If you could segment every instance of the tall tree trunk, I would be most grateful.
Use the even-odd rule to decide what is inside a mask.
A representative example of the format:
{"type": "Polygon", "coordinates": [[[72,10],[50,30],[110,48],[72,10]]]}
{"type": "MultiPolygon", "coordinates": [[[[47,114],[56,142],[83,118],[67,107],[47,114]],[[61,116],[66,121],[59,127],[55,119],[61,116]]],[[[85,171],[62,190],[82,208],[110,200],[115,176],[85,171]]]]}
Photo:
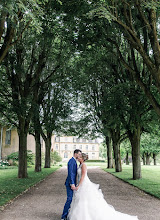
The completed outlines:
{"type": "Polygon", "coordinates": [[[24,119],[20,119],[19,124],[18,134],[19,136],[19,159],[18,174],[18,178],[26,178],[28,177],[27,168],[27,135],[28,131],[25,126],[25,121],[24,119]]]}
{"type": "Polygon", "coordinates": [[[36,149],[35,165],[35,172],[40,172],[41,170],[41,145],[40,136],[40,132],[37,130],[39,129],[35,130],[35,135],[36,149]]]}
{"type": "Polygon", "coordinates": [[[157,156],[154,152],[153,155],[154,165],[157,165],[157,160],[156,156],[157,156]]]}
{"type": "Polygon", "coordinates": [[[146,155],[146,165],[150,165],[150,160],[151,154],[147,152],[146,155]]]}
{"type": "Polygon", "coordinates": [[[121,160],[120,151],[120,132],[119,128],[115,129],[112,129],[111,134],[113,145],[114,156],[115,164],[115,171],[117,172],[121,172],[122,170],[121,160]]]}
{"type": "Polygon", "coordinates": [[[44,168],[50,168],[50,159],[51,145],[51,140],[52,134],[48,133],[47,136],[46,140],[45,141],[45,164],[44,168]]]}
{"type": "Polygon", "coordinates": [[[113,168],[113,161],[111,160],[113,160],[112,156],[112,152],[111,137],[109,136],[107,136],[105,137],[107,149],[107,168],[113,168]]]}
{"type": "Polygon", "coordinates": [[[129,165],[129,152],[127,150],[126,157],[126,165],[129,165]]]}
{"type": "MultiPolygon", "coordinates": [[[[41,170],[41,143],[40,139],[41,129],[40,121],[39,110],[39,104],[35,103],[35,106],[33,120],[34,126],[35,136],[36,150],[35,165],[35,172],[40,172],[41,170]]],[[[36,100],[37,103],[38,101],[38,92],[34,94],[37,95],[36,100]]]]}
{"type": "Polygon", "coordinates": [[[142,159],[143,161],[143,165],[146,165],[146,155],[143,151],[142,159]]]}
{"type": "Polygon", "coordinates": [[[133,179],[136,180],[141,178],[141,170],[140,153],[140,140],[141,132],[141,128],[139,124],[140,123],[135,123],[135,129],[134,127],[133,131],[128,131],[128,135],[131,143],[132,149],[132,156],[133,172],[133,179]]]}

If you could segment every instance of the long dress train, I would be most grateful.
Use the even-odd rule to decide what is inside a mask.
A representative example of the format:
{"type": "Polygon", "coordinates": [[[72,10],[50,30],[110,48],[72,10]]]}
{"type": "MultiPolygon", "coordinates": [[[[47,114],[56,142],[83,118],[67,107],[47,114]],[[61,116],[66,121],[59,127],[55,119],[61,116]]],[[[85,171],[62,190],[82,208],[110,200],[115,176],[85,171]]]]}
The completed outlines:
{"type": "MultiPolygon", "coordinates": [[[[68,216],[67,220],[138,220],[137,216],[133,216],[116,211],[113,206],[109,205],[105,200],[102,192],[100,188],[99,190],[99,184],[96,184],[90,181],[86,172],[84,180],[78,190],[79,191],[74,191],[73,199],[71,205],[68,216]]],[[[80,182],[81,174],[81,170],[82,164],[78,169],[78,179],[80,182]]]]}

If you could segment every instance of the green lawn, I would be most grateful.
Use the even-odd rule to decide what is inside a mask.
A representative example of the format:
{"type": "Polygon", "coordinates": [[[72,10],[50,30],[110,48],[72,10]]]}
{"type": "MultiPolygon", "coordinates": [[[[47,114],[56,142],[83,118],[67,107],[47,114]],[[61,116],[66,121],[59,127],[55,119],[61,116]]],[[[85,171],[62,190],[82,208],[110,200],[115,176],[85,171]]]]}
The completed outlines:
{"type": "Polygon", "coordinates": [[[18,169],[17,168],[13,169],[0,169],[0,206],[2,206],[20,194],[31,186],[32,186],[44,178],[58,169],[58,167],[51,167],[53,168],[48,168],[42,169],[42,172],[36,173],[34,172],[34,168],[28,168],[28,175],[29,177],[25,179],[18,179],[17,176],[18,169]]]}
{"type": "Polygon", "coordinates": [[[132,177],[132,166],[123,166],[123,171],[119,173],[116,173],[114,169],[105,169],[103,168],[105,171],[111,173],[117,177],[137,187],[150,194],[156,196],[154,197],[160,198],[160,166],[142,166],[142,179],[138,180],[133,180],[132,177]]]}

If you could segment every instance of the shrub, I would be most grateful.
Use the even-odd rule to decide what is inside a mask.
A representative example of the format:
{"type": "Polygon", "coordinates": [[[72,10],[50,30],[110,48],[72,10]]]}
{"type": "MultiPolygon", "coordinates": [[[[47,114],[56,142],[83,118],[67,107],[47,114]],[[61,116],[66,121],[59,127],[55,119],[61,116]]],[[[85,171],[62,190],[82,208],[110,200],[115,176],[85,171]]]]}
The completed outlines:
{"type": "Polygon", "coordinates": [[[29,166],[30,165],[34,165],[34,157],[35,159],[34,155],[31,150],[27,150],[27,165],[29,166]]]}
{"type": "Polygon", "coordinates": [[[61,156],[57,153],[59,152],[53,151],[55,152],[51,152],[51,162],[54,162],[55,165],[57,162],[61,162],[62,160],[61,156]]]}
{"type": "Polygon", "coordinates": [[[15,153],[11,153],[11,154],[7,156],[7,160],[12,160],[14,162],[12,163],[18,162],[18,152],[13,152],[15,153]]]}
{"type": "MultiPolygon", "coordinates": [[[[17,165],[19,160],[18,158],[19,152],[15,152],[7,156],[7,160],[12,160],[14,165],[17,165]]],[[[27,150],[27,165],[30,166],[28,165],[33,165],[34,163],[33,158],[34,160],[34,155],[31,150],[27,150]]]]}
{"type": "Polygon", "coordinates": [[[10,163],[6,160],[0,160],[0,167],[10,166],[10,163]]]}

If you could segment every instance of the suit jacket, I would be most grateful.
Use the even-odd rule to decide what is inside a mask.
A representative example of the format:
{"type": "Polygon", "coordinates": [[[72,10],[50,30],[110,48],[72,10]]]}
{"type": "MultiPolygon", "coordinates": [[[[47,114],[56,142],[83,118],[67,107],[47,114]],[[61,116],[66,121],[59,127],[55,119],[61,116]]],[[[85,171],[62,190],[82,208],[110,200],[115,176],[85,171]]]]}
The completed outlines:
{"type": "Polygon", "coordinates": [[[65,184],[66,186],[70,186],[70,184],[74,184],[76,186],[77,169],[77,165],[76,160],[72,157],[69,161],[67,167],[68,165],[68,174],[65,184]]]}

